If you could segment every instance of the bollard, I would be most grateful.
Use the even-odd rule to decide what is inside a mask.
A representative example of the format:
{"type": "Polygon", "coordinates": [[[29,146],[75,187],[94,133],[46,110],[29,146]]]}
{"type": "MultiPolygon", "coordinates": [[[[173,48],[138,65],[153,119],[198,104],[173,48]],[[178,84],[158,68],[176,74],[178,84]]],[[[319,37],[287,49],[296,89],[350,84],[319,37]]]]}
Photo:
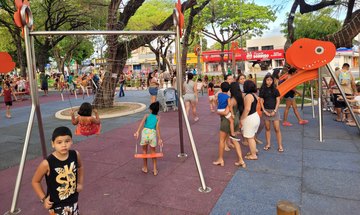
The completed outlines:
{"type": "Polygon", "coordinates": [[[284,200],[279,200],[277,204],[277,215],[300,215],[299,209],[297,205],[288,201],[284,200]]]}

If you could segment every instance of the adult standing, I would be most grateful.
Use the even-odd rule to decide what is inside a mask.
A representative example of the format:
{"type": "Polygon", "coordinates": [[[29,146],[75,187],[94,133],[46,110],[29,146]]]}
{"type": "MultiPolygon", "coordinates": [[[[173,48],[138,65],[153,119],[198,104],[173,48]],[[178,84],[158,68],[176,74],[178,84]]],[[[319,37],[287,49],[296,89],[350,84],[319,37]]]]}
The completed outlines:
{"type": "Polygon", "coordinates": [[[157,70],[153,70],[155,71],[149,73],[148,76],[147,84],[149,89],[149,94],[150,92],[151,99],[150,103],[154,103],[156,101],[158,92],[159,85],[158,81],[156,77],[156,74],[157,70]]]}
{"type": "Polygon", "coordinates": [[[250,153],[247,153],[249,154],[245,156],[245,159],[252,160],[257,160],[255,135],[259,127],[260,123],[260,118],[256,110],[257,104],[257,96],[254,94],[258,91],[257,90],[255,83],[251,80],[246,80],[244,83],[244,93],[246,94],[244,97],[244,110],[241,116],[240,126],[242,127],[242,133],[245,139],[247,139],[243,142],[245,142],[249,145],[250,153]]]}
{"type": "Polygon", "coordinates": [[[41,88],[44,92],[44,95],[47,96],[48,94],[48,83],[49,75],[48,75],[43,71],[42,71],[39,77],[39,78],[41,82],[41,88]]]}
{"type": "MultiPolygon", "coordinates": [[[[350,70],[350,66],[348,63],[344,63],[341,70],[339,70],[335,71],[335,75],[339,82],[340,82],[340,86],[346,95],[347,96],[352,96],[356,94],[357,94],[356,84],[355,83],[355,79],[350,70]]],[[[341,110],[346,107],[346,103],[343,101],[339,101],[337,97],[341,96],[340,92],[338,89],[334,89],[336,90],[333,90],[334,99],[334,103],[337,116],[335,120],[336,121],[340,122],[345,120],[345,117],[341,118],[341,110]]],[[[330,86],[334,85],[334,80],[331,80],[330,85],[330,86]]]]}
{"type": "Polygon", "coordinates": [[[282,138],[280,128],[280,116],[278,110],[280,103],[280,94],[275,85],[274,79],[269,72],[264,78],[259,94],[261,107],[263,112],[261,117],[265,120],[266,136],[266,145],[264,148],[265,152],[269,150],[271,146],[271,130],[270,132],[271,122],[272,122],[275,131],[278,144],[278,151],[283,152],[282,138]]]}
{"type": "MultiPolygon", "coordinates": [[[[299,124],[302,125],[304,125],[308,123],[308,120],[304,120],[301,116],[298,110],[295,98],[295,94],[299,94],[301,93],[297,92],[295,88],[293,89],[292,89],[284,95],[284,97],[286,100],[286,105],[284,113],[283,121],[282,125],[285,126],[292,126],[292,125],[288,120],[288,114],[291,106],[297,119],[299,124]]],[[[288,79],[296,73],[296,69],[295,68],[291,68],[290,70],[289,68],[287,79],[288,79]]]]}
{"type": "Polygon", "coordinates": [[[184,82],[183,87],[185,93],[184,98],[185,105],[187,116],[189,116],[190,107],[192,110],[192,112],[194,119],[195,122],[199,120],[199,118],[196,112],[196,106],[198,98],[197,87],[197,86],[193,80],[192,80],[194,76],[192,73],[188,73],[187,76],[188,77],[187,81],[184,82]]]}
{"type": "MultiPolygon", "coordinates": [[[[234,119],[234,128],[237,129],[239,128],[239,120],[240,116],[243,111],[244,107],[244,102],[238,84],[234,82],[230,86],[231,99],[230,100],[230,108],[232,108],[235,116],[234,119]]],[[[226,140],[227,140],[230,134],[230,124],[229,120],[224,117],[226,116],[220,116],[221,123],[220,121],[219,142],[218,155],[218,159],[212,163],[216,165],[224,166],[224,160],[223,156],[225,147],[226,140]]],[[[244,168],[246,167],[246,165],[242,157],[242,153],[241,151],[240,144],[235,140],[231,140],[234,145],[235,150],[238,157],[238,161],[234,163],[236,166],[240,166],[244,168]]]]}
{"type": "Polygon", "coordinates": [[[242,74],[241,74],[237,77],[236,81],[238,82],[240,89],[240,90],[243,94],[244,90],[244,83],[246,79],[246,75],[242,74]]]}
{"type": "Polygon", "coordinates": [[[124,74],[121,74],[120,77],[119,82],[120,84],[119,97],[124,97],[125,95],[124,90],[125,78],[124,74]]]}

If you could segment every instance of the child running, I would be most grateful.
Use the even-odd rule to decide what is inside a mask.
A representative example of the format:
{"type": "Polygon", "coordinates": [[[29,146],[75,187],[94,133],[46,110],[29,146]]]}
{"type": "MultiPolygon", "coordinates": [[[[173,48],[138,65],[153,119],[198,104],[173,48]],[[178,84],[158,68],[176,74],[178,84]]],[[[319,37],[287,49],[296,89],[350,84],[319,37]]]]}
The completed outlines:
{"type": "Polygon", "coordinates": [[[50,214],[54,215],[73,214],[71,215],[79,214],[78,205],[78,199],[79,193],[83,188],[83,168],[79,152],[70,149],[73,142],[72,139],[72,134],[69,128],[65,127],[58,127],[53,131],[51,144],[54,152],[41,162],[36,171],[32,179],[32,186],[41,203],[45,209],[48,209],[50,214]],[[41,182],[45,175],[47,189],[46,193],[43,189],[41,182]]]}
{"type": "Polygon", "coordinates": [[[78,115],[75,119],[75,114],[73,110],[71,111],[72,123],[73,125],[77,125],[75,132],[76,133],[74,134],[87,136],[95,134],[99,134],[100,132],[101,127],[99,115],[97,110],[92,108],[92,106],[89,102],[86,102],[82,103],[78,111],[78,115]],[[93,111],[95,113],[95,117],[91,116],[93,111]]]}
{"type": "Polygon", "coordinates": [[[260,100],[260,104],[263,111],[262,117],[264,118],[266,131],[266,140],[267,144],[264,148],[265,152],[269,150],[271,146],[270,139],[271,141],[271,130],[270,132],[271,120],[273,124],[278,144],[278,151],[283,152],[282,138],[280,128],[280,116],[278,112],[280,101],[280,94],[275,85],[274,80],[271,74],[267,74],[264,78],[259,94],[260,100]]]}
{"type": "Polygon", "coordinates": [[[232,108],[229,107],[230,101],[230,97],[228,94],[228,93],[230,89],[230,84],[227,82],[223,82],[220,87],[221,87],[221,92],[218,93],[218,104],[217,113],[222,116],[226,116],[224,117],[229,120],[230,124],[230,133],[229,137],[234,140],[238,141],[241,140],[235,137],[234,120],[234,113],[232,112],[232,108]]]}
{"type": "Polygon", "coordinates": [[[210,110],[211,112],[215,112],[214,108],[215,106],[215,94],[214,85],[211,81],[208,85],[208,95],[210,106],[210,110]]]}
{"type": "MultiPolygon", "coordinates": [[[[148,150],[148,145],[150,145],[150,153],[156,153],[157,139],[158,137],[158,140],[160,147],[163,147],[163,142],[161,138],[160,131],[160,125],[159,127],[160,117],[156,115],[158,114],[160,105],[158,101],[153,103],[152,103],[149,108],[150,110],[150,114],[146,114],[143,118],[137,130],[134,134],[134,136],[137,140],[139,137],[139,133],[141,128],[144,128],[142,129],[140,145],[142,146],[144,155],[145,154],[147,154],[148,150]]],[[[152,158],[153,162],[153,173],[155,177],[158,173],[157,166],[157,160],[156,158],[152,158]]],[[[143,163],[142,172],[146,173],[148,172],[147,159],[148,158],[144,158],[143,163]]]]}
{"type": "Polygon", "coordinates": [[[15,96],[14,97],[16,101],[17,100],[16,96],[12,90],[9,82],[6,82],[4,85],[2,92],[1,91],[0,96],[4,95],[4,102],[6,106],[6,116],[7,118],[11,118],[11,115],[10,108],[12,105],[12,99],[11,95],[15,96]]]}

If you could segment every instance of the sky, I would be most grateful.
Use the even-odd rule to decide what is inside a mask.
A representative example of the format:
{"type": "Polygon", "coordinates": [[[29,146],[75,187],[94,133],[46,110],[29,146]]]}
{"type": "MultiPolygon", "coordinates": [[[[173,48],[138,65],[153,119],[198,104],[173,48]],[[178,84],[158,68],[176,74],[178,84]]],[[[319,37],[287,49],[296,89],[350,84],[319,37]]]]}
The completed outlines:
{"type": "Polygon", "coordinates": [[[276,13],[276,17],[277,17],[275,21],[269,24],[269,30],[265,30],[263,36],[261,37],[269,37],[277,35],[281,35],[283,34],[279,31],[281,30],[280,24],[284,22],[286,19],[286,13],[288,13],[290,11],[293,1],[289,0],[254,0],[254,1],[257,5],[266,6],[270,5],[277,6],[281,6],[284,8],[280,11],[277,11],[276,13]]]}

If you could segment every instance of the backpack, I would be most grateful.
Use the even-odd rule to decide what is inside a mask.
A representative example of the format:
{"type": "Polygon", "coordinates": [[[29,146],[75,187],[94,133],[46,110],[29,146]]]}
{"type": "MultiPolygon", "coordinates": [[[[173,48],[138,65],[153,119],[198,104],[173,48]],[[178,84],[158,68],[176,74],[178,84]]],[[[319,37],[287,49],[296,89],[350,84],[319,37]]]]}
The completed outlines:
{"type": "Polygon", "coordinates": [[[350,84],[350,81],[351,77],[349,71],[342,71],[341,73],[340,71],[339,78],[340,85],[346,86],[350,84]]]}

